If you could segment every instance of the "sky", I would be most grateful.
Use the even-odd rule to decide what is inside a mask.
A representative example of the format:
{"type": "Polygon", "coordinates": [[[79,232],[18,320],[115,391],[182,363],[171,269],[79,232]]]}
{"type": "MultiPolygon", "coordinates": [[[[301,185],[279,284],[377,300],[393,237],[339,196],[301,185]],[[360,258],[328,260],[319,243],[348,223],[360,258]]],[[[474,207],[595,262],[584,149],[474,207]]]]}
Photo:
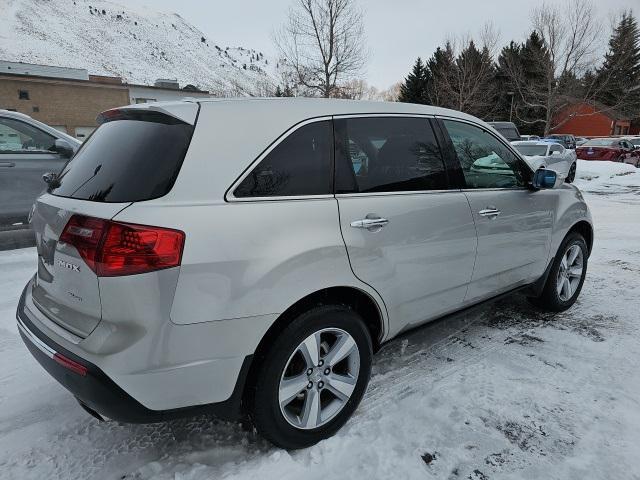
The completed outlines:
{"type": "MultiPolygon", "coordinates": [[[[485,1],[459,0],[455,1],[415,0],[359,0],[359,6],[363,10],[366,40],[369,50],[369,57],[363,77],[371,84],[382,89],[402,80],[407,74],[418,56],[429,58],[438,45],[453,36],[470,35],[477,36],[479,30],[486,22],[491,21],[500,34],[500,47],[512,40],[523,41],[530,31],[530,11],[543,2],[534,0],[499,0],[485,1]]],[[[127,2],[167,12],[178,13],[217,43],[258,49],[269,55],[276,55],[271,33],[285,21],[288,10],[295,0],[280,0],[258,1],[241,0],[205,2],[201,0],[128,0],[127,2]]],[[[606,45],[611,16],[625,9],[635,8],[636,16],[640,11],[638,0],[594,0],[603,27],[603,45],[606,45]]]]}

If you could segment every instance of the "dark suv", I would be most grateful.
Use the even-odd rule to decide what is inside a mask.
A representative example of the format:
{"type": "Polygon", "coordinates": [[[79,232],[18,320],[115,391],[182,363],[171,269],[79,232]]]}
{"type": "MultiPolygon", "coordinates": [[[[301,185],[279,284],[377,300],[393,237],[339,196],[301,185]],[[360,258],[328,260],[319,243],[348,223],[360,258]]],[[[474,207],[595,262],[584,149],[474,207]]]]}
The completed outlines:
{"type": "Polygon", "coordinates": [[[489,126],[490,125],[504,137],[509,141],[520,141],[521,137],[519,132],[516,126],[513,122],[500,121],[488,122],[489,126]]]}

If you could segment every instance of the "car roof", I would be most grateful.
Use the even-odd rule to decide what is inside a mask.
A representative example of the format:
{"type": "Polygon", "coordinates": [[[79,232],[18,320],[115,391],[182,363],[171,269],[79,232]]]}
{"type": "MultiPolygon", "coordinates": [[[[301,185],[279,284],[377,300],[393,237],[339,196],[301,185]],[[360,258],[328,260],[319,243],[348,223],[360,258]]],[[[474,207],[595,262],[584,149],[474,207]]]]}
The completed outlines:
{"type": "Polygon", "coordinates": [[[260,112],[268,111],[272,117],[291,125],[306,119],[335,115],[384,114],[437,115],[469,120],[487,126],[488,124],[477,118],[464,113],[439,107],[399,102],[387,102],[298,97],[272,98],[255,97],[255,98],[188,98],[178,101],[160,102],[129,105],[122,109],[148,109],[164,111],[178,117],[173,112],[184,109],[185,105],[197,103],[204,109],[219,109],[227,114],[235,111],[245,114],[253,110],[260,112]]]}
{"type": "Polygon", "coordinates": [[[2,109],[0,109],[0,115],[8,117],[24,119],[33,120],[31,116],[22,113],[10,110],[2,109]]]}
{"type": "Polygon", "coordinates": [[[70,142],[77,147],[82,143],[82,142],[74,137],[56,129],[25,114],[18,112],[2,109],[0,109],[0,116],[21,120],[30,124],[36,126],[58,138],[66,140],[70,142]]]}

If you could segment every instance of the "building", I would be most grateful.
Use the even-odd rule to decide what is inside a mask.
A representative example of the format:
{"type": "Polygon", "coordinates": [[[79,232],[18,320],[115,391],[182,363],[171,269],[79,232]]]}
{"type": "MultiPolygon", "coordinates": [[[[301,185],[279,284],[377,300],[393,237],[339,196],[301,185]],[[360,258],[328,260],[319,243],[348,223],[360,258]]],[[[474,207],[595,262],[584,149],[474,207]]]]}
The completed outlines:
{"type": "Polygon", "coordinates": [[[612,109],[601,104],[590,102],[581,102],[568,106],[559,112],[554,119],[554,124],[559,125],[559,127],[552,129],[552,133],[563,134],[572,134],[577,136],[590,137],[594,137],[616,135],[626,135],[630,133],[631,120],[612,109]]]}
{"type": "Polygon", "coordinates": [[[89,75],[86,69],[71,68],[54,66],[31,64],[20,62],[12,62],[0,60],[0,74],[5,73],[19,75],[36,76],[40,76],[71,79],[82,80],[89,80],[89,75]]]}
{"type": "Polygon", "coordinates": [[[122,78],[88,74],[88,70],[14,62],[0,61],[0,109],[4,109],[21,112],[80,139],[87,138],[96,127],[96,117],[102,111],[129,104],[176,100],[188,97],[210,97],[209,92],[202,91],[190,84],[181,89],[177,80],[158,79],[153,86],[122,83],[122,78]]]}
{"type": "Polygon", "coordinates": [[[86,138],[96,127],[96,115],[102,111],[129,103],[129,91],[120,78],[89,75],[86,70],[4,62],[0,62],[0,108],[24,113],[34,118],[80,139],[86,138]]]}
{"type": "Polygon", "coordinates": [[[129,90],[130,104],[145,103],[160,101],[168,101],[179,100],[186,97],[199,97],[208,98],[212,96],[209,92],[200,90],[191,84],[181,88],[176,80],[157,79],[153,86],[133,84],[126,84],[129,90]]]}

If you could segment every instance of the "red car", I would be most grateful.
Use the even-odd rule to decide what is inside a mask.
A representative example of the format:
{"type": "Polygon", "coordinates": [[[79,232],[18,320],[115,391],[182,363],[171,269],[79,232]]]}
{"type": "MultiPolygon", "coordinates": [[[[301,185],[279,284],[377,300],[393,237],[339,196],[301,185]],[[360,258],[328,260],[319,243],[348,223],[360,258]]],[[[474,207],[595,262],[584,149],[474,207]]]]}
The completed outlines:
{"type": "Polygon", "coordinates": [[[632,143],[625,139],[615,138],[595,138],[589,140],[582,145],[576,148],[576,154],[578,159],[587,160],[604,160],[629,163],[637,167],[640,166],[640,152],[632,143]]]}

